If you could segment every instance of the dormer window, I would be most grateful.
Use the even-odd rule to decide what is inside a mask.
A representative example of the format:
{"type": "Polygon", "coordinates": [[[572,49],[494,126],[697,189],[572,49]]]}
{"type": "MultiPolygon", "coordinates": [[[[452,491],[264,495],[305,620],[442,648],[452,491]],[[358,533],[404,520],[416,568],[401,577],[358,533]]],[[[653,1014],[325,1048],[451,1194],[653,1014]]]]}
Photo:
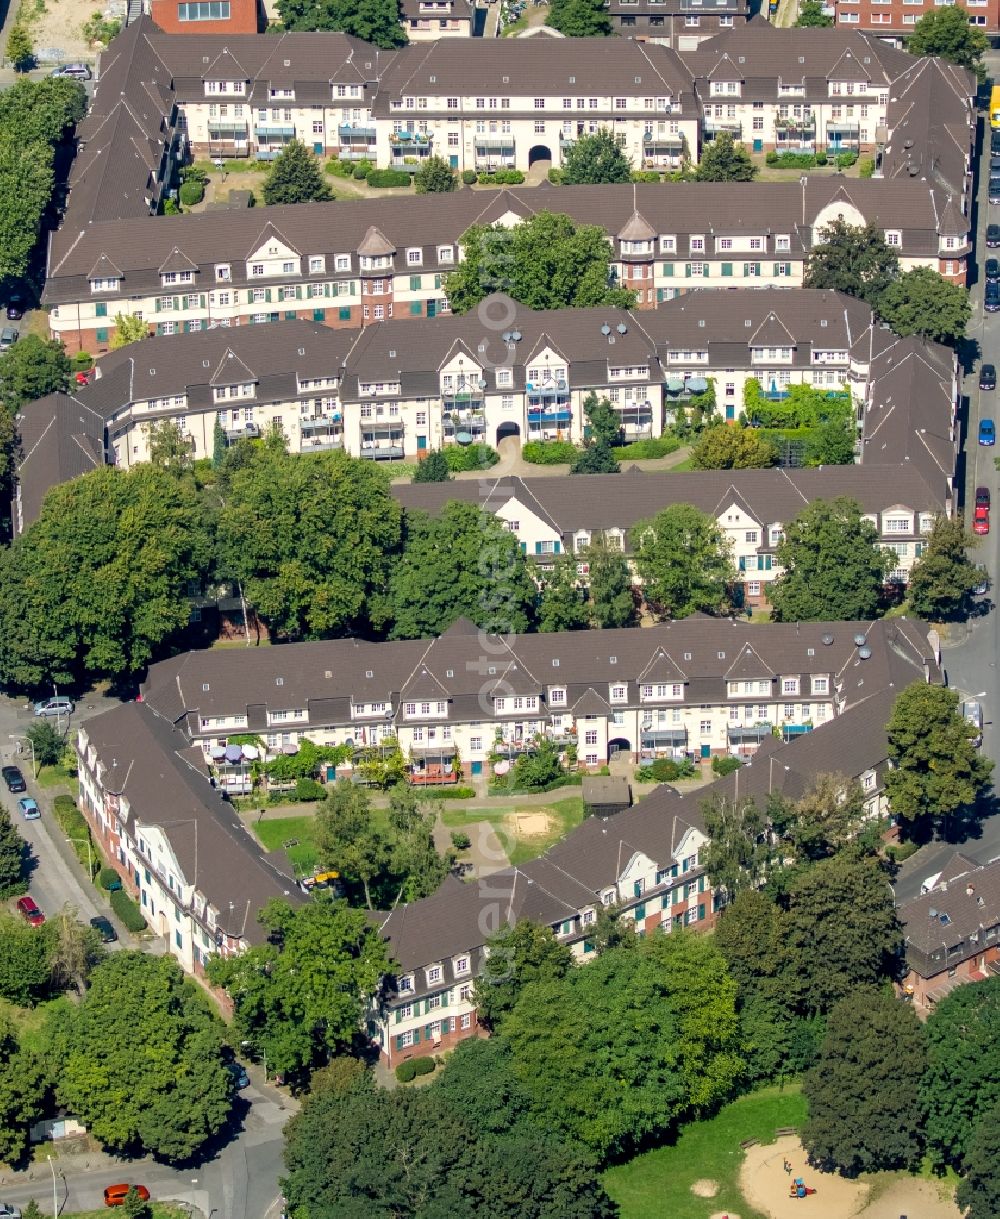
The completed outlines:
{"type": "Polygon", "coordinates": [[[428,968],[426,972],[428,985],[432,985],[438,983],[442,980],[443,973],[441,965],[435,965],[428,968]]]}
{"type": "Polygon", "coordinates": [[[215,277],[217,282],[229,282],[231,279],[231,266],[227,262],[226,264],[216,264],[215,269],[215,277]]]}
{"type": "Polygon", "coordinates": [[[615,889],[609,889],[604,892],[601,897],[602,903],[606,908],[614,904],[616,896],[615,889]]]}
{"type": "Polygon", "coordinates": [[[116,278],[95,278],[90,281],[90,289],[92,293],[101,292],[114,292],[119,290],[120,284],[120,280],[116,278]]]}
{"type": "Polygon", "coordinates": [[[470,958],[467,956],[462,956],[455,959],[454,964],[454,971],[457,976],[467,974],[470,969],[470,958]]]}
{"type": "Polygon", "coordinates": [[[163,286],[169,286],[177,284],[190,284],[193,282],[194,274],[191,270],[176,272],[166,272],[161,275],[161,281],[163,286]]]}
{"type": "Polygon", "coordinates": [[[413,978],[411,974],[398,978],[398,992],[403,993],[412,992],[414,988],[413,978]]]}

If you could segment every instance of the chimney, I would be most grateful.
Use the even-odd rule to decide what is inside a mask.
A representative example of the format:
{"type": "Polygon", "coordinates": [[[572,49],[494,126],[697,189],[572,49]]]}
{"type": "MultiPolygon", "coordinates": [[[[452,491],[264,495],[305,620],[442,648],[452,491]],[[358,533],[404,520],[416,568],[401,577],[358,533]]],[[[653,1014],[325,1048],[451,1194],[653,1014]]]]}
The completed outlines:
{"type": "Polygon", "coordinates": [[[975,892],[975,888],[973,884],[969,883],[966,888],[966,895],[972,897],[975,892]]]}

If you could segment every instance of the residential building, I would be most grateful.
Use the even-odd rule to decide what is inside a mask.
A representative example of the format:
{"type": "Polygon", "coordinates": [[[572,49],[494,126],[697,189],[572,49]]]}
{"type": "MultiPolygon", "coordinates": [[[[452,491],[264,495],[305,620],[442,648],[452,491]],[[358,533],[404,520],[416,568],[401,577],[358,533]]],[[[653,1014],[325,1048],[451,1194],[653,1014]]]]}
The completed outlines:
{"type": "Polygon", "coordinates": [[[12,533],[17,536],[39,516],[44,497],[49,489],[105,464],[105,421],[102,413],[86,403],[61,394],[51,396],[31,404],[33,409],[15,416],[17,443],[11,457],[18,473],[13,483],[10,520],[12,533]]]}
{"type": "Polygon", "coordinates": [[[696,49],[701,42],[725,30],[745,27],[750,15],[749,4],[742,0],[609,0],[607,7],[615,32],[624,37],[666,45],[680,51],[696,49]]]}
{"type": "MultiPolygon", "coordinates": [[[[838,28],[865,31],[896,45],[904,45],[921,16],[935,8],[932,0],[825,0],[824,11],[834,19],[838,28]]],[[[963,0],[961,7],[967,11],[969,22],[994,39],[1000,31],[1000,6],[996,0],[963,0]]]]}
{"type": "Polygon", "coordinates": [[[477,7],[472,0],[402,0],[402,22],[411,43],[425,42],[442,38],[468,38],[477,34],[477,7]]]}
{"type": "Polygon", "coordinates": [[[193,35],[219,35],[256,34],[266,29],[268,17],[260,0],[150,0],[150,12],[153,22],[166,33],[193,35]]]}
{"type": "Polygon", "coordinates": [[[900,987],[901,993],[912,1002],[920,1016],[927,1016],[936,1004],[958,986],[1000,973],[1000,862],[994,861],[982,867],[957,851],[926,892],[898,905],[897,912],[903,931],[907,972],[900,987]]]}

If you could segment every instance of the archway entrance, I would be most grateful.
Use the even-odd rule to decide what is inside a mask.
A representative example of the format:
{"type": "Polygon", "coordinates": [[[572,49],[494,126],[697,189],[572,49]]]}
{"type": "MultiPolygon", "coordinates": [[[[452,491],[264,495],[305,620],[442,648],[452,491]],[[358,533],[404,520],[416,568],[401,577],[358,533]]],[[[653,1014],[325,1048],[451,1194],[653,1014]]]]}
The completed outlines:
{"type": "Polygon", "coordinates": [[[528,162],[529,168],[537,162],[542,161],[552,162],[553,159],[551,150],[548,146],[542,145],[537,145],[530,148],[528,162]]]}
{"type": "Polygon", "coordinates": [[[632,750],[630,741],[626,738],[616,738],[609,740],[608,745],[609,759],[614,757],[615,754],[620,753],[630,754],[632,750]]]}
{"type": "Polygon", "coordinates": [[[520,438],[520,428],[518,423],[511,421],[502,423],[498,426],[496,436],[497,444],[498,448],[502,441],[509,438],[520,438]]]}

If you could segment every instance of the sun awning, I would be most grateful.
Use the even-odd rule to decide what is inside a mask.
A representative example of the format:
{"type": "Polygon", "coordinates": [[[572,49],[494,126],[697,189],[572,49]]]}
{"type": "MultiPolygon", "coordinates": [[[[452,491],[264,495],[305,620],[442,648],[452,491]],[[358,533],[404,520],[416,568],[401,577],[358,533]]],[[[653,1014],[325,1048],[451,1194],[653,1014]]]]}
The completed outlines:
{"type": "Polygon", "coordinates": [[[226,762],[235,763],[241,761],[243,757],[243,749],[242,745],[237,744],[226,746],[224,755],[226,762]]]}
{"type": "Polygon", "coordinates": [[[684,388],[684,382],[682,378],[666,378],[665,385],[666,392],[681,392],[684,388]]]}
{"type": "Polygon", "coordinates": [[[687,380],[686,386],[688,390],[694,393],[701,393],[707,391],[708,387],[708,382],[705,378],[699,377],[692,377],[687,380]]]}

